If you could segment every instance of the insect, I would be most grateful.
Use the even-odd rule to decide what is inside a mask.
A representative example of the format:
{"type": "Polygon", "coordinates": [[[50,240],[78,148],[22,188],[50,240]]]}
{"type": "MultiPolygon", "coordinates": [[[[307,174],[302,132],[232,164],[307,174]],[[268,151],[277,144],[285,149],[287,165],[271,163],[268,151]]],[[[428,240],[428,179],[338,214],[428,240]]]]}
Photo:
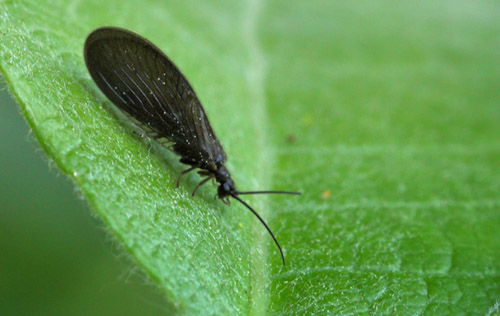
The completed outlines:
{"type": "Polygon", "coordinates": [[[167,56],[153,44],[141,36],[130,31],[115,27],[101,27],[88,34],[84,48],[84,57],[89,73],[99,88],[110,101],[148,135],[181,157],[179,162],[191,166],[180,173],[177,179],[177,187],[182,176],[196,169],[199,175],[205,178],[195,186],[191,196],[194,196],[199,187],[213,179],[218,182],[217,196],[228,205],[230,196],[242,204],[253,213],[268,231],[278,248],[284,266],[285,259],[280,245],[269,227],[254,209],[238,196],[248,194],[301,194],[297,192],[279,191],[252,191],[244,192],[238,191],[225,164],[227,157],[209,122],[204,110],[194,90],[181,72],[167,56]]]}

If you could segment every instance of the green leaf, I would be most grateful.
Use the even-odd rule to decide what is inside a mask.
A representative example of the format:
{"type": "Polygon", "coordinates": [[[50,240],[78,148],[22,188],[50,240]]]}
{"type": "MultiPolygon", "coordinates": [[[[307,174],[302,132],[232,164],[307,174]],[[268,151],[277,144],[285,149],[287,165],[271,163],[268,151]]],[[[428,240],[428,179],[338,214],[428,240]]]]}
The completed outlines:
{"type": "Polygon", "coordinates": [[[1,1],[0,68],[41,146],[67,176],[73,179],[93,209],[134,258],[165,293],[168,307],[173,314],[208,315],[287,315],[364,314],[389,315],[498,314],[500,298],[500,114],[498,48],[500,33],[500,5],[490,1],[351,2],[273,1],[140,1],[41,1],[1,1]],[[254,217],[239,204],[228,208],[212,198],[216,190],[208,185],[193,199],[189,193],[200,177],[184,177],[181,189],[175,189],[175,178],[183,168],[172,154],[133,134],[129,124],[115,117],[89,77],[81,55],[86,34],[103,24],[127,27],[152,40],[174,60],[193,84],[229,157],[228,165],[240,190],[283,189],[304,191],[302,197],[276,196],[248,198],[250,203],[266,218],[284,248],[288,264],[284,268],[270,237],[254,217]]]}

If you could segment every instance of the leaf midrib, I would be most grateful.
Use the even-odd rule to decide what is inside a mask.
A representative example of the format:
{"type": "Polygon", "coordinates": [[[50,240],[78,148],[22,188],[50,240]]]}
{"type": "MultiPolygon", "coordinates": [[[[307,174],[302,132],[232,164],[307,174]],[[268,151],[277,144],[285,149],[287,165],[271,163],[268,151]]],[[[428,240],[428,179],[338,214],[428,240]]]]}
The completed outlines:
{"type": "MultiPolygon", "coordinates": [[[[249,92],[252,97],[253,104],[252,119],[252,123],[255,127],[255,131],[257,138],[257,159],[259,170],[257,176],[257,182],[263,188],[267,188],[270,182],[270,174],[267,170],[272,170],[273,158],[269,149],[267,137],[268,133],[264,84],[266,74],[265,61],[257,36],[257,24],[259,16],[263,6],[263,0],[248,0],[244,15],[242,22],[242,34],[243,40],[247,47],[249,54],[249,63],[247,67],[246,74],[249,92]]],[[[251,289],[249,293],[249,315],[265,315],[269,301],[269,296],[265,290],[266,286],[269,282],[270,278],[266,262],[269,255],[269,251],[267,247],[267,240],[262,237],[262,228],[261,223],[255,220],[251,224],[252,247],[249,258],[250,262],[250,283],[251,289]]],[[[255,203],[257,211],[266,219],[268,212],[268,205],[266,198],[259,198],[258,202],[255,203]]]]}

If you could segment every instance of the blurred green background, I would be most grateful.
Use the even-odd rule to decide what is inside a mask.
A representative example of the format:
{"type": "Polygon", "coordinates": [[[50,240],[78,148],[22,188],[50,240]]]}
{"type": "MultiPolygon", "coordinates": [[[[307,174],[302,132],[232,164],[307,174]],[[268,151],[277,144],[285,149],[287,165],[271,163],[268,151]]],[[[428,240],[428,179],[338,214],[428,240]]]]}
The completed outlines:
{"type": "Polygon", "coordinates": [[[2,80],[0,97],[0,316],[33,315],[165,315],[162,305],[163,298],[156,288],[149,284],[147,280],[130,261],[105,230],[104,226],[91,212],[74,188],[73,184],[54,167],[49,167],[50,162],[31,135],[27,124],[20,113],[20,109],[11,98],[2,80]]]}

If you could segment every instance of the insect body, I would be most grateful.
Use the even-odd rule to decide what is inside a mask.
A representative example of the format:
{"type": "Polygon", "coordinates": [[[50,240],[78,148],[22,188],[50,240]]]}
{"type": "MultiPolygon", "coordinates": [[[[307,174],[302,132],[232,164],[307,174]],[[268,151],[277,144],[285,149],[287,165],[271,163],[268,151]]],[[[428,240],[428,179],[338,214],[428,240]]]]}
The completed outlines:
{"type": "Polygon", "coordinates": [[[278,193],[285,194],[301,194],[296,192],[278,191],[263,191],[241,192],[237,190],[229,172],[225,166],[226,155],[211,126],[198,98],[188,81],[168,57],[154,45],[143,37],[124,29],[113,27],[103,27],[95,30],[88,35],[84,48],[84,56],[89,73],[99,88],[113,104],[124,113],[150,137],[159,141],[181,157],[180,162],[191,166],[182,172],[177,179],[177,186],[182,175],[199,168],[198,174],[205,177],[193,190],[193,196],[198,188],[213,178],[219,183],[217,195],[224,203],[229,204],[229,197],[236,199],[251,211],[261,222],[271,235],[279,250],[284,264],[284,256],[279,243],[266,223],[239,195],[246,194],[278,193]]]}

